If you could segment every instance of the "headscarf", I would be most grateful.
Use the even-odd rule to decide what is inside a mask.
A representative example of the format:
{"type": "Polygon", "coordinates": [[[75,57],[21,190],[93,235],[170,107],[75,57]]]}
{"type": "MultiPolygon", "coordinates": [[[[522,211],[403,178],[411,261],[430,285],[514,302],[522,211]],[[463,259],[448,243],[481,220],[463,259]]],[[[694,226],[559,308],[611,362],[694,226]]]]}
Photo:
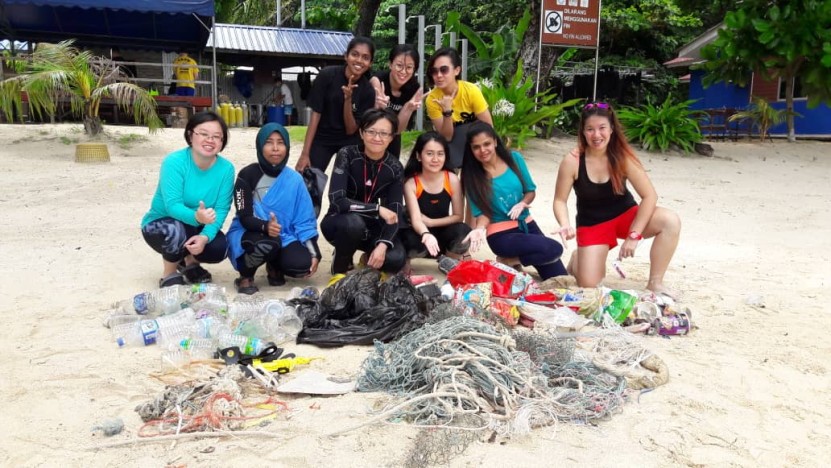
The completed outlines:
{"type": "Polygon", "coordinates": [[[290,149],[290,143],[288,131],[282,125],[275,123],[267,123],[261,127],[256,138],[256,144],[258,163],[265,174],[272,177],[277,177],[288,162],[290,149]],[[263,154],[263,147],[270,136],[276,132],[280,133],[286,146],[286,156],[279,165],[274,165],[267,161],[263,154]]]}

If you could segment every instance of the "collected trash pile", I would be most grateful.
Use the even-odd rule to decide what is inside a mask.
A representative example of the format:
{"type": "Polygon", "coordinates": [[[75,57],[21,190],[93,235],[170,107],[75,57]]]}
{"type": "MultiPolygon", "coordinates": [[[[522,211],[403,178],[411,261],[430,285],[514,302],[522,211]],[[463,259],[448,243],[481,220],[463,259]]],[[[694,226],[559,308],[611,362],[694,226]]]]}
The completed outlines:
{"type": "Polygon", "coordinates": [[[466,260],[449,270],[444,287],[428,282],[415,287],[406,276],[396,275],[384,280],[376,270],[364,269],[351,273],[318,293],[314,288],[294,288],[285,300],[246,296],[228,302],[224,289],[214,284],[176,286],[141,294],[117,304],[105,320],[118,346],[160,346],[164,368],[189,378],[169,383],[160,394],[136,408],[145,423],[138,435],[145,437],[191,432],[241,430],[275,418],[287,405],[273,398],[276,393],[337,394],[356,390],[388,392],[392,397],[387,407],[361,425],[403,420],[424,428],[407,460],[408,467],[447,462],[476,440],[525,434],[533,429],[562,422],[588,423],[612,416],[634,391],[646,391],[668,382],[667,365],[646,349],[635,331],[668,336],[690,332],[689,311],[679,312],[671,299],[628,291],[571,288],[554,280],[537,284],[529,276],[499,263],[466,260]],[[291,341],[329,347],[357,344],[375,346],[357,374],[357,383],[332,380],[309,369],[282,383],[281,376],[316,359],[285,354],[278,345],[291,341]],[[193,362],[207,363],[208,373],[198,376],[189,374],[193,362]]]}

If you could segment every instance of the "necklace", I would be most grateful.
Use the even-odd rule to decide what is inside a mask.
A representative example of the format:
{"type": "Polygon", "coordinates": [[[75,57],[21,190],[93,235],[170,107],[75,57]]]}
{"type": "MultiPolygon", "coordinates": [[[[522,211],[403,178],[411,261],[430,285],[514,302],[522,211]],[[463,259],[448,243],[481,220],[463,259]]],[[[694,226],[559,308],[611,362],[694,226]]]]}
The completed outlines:
{"type": "Polygon", "coordinates": [[[380,161],[378,162],[375,176],[371,180],[368,176],[368,173],[366,157],[364,155],[363,166],[363,180],[365,181],[364,188],[364,203],[369,203],[376,185],[380,172],[382,162],[380,161]],[[367,191],[367,187],[369,187],[369,191],[367,191]]]}

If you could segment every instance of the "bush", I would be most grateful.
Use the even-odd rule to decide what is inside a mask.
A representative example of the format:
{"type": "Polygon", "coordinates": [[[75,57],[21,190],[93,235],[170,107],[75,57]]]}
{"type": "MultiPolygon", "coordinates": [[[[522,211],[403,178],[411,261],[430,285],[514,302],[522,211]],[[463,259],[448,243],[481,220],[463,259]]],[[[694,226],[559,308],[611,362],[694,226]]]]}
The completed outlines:
{"type": "Polygon", "coordinates": [[[522,148],[526,139],[537,135],[534,127],[542,121],[551,119],[562,113],[564,109],[573,106],[582,100],[573,99],[563,103],[552,104],[556,98],[555,94],[538,93],[531,96],[529,92],[534,84],[531,80],[522,81],[522,65],[520,62],[509,84],[504,85],[498,80],[492,80],[484,79],[477,83],[488,103],[496,133],[506,140],[510,139],[513,148],[522,148]]]}
{"type": "Polygon", "coordinates": [[[656,107],[649,103],[639,108],[624,106],[618,112],[618,116],[625,129],[625,134],[630,141],[639,142],[643,149],[650,151],[665,151],[674,145],[687,153],[694,151],[694,144],[700,142],[702,138],[698,124],[698,111],[691,110],[687,107],[695,101],[691,100],[673,104],[669,96],[662,104],[656,107]]]}

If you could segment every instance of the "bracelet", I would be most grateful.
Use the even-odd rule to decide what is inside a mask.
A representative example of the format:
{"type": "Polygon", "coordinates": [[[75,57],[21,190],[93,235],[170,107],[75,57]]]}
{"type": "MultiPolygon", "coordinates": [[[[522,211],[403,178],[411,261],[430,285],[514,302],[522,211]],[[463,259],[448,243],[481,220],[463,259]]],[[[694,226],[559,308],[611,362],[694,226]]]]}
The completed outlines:
{"type": "Polygon", "coordinates": [[[424,236],[424,235],[431,234],[432,233],[429,230],[422,233],[421,234],[421,238],[425,237],[424,236]]]}
{"type": "Polygon", "coordinates": [[[453,109],[445,111],[443,109],[442,114],[442,116],[445,117],[452,117],[453,113],[453,109]]]}

